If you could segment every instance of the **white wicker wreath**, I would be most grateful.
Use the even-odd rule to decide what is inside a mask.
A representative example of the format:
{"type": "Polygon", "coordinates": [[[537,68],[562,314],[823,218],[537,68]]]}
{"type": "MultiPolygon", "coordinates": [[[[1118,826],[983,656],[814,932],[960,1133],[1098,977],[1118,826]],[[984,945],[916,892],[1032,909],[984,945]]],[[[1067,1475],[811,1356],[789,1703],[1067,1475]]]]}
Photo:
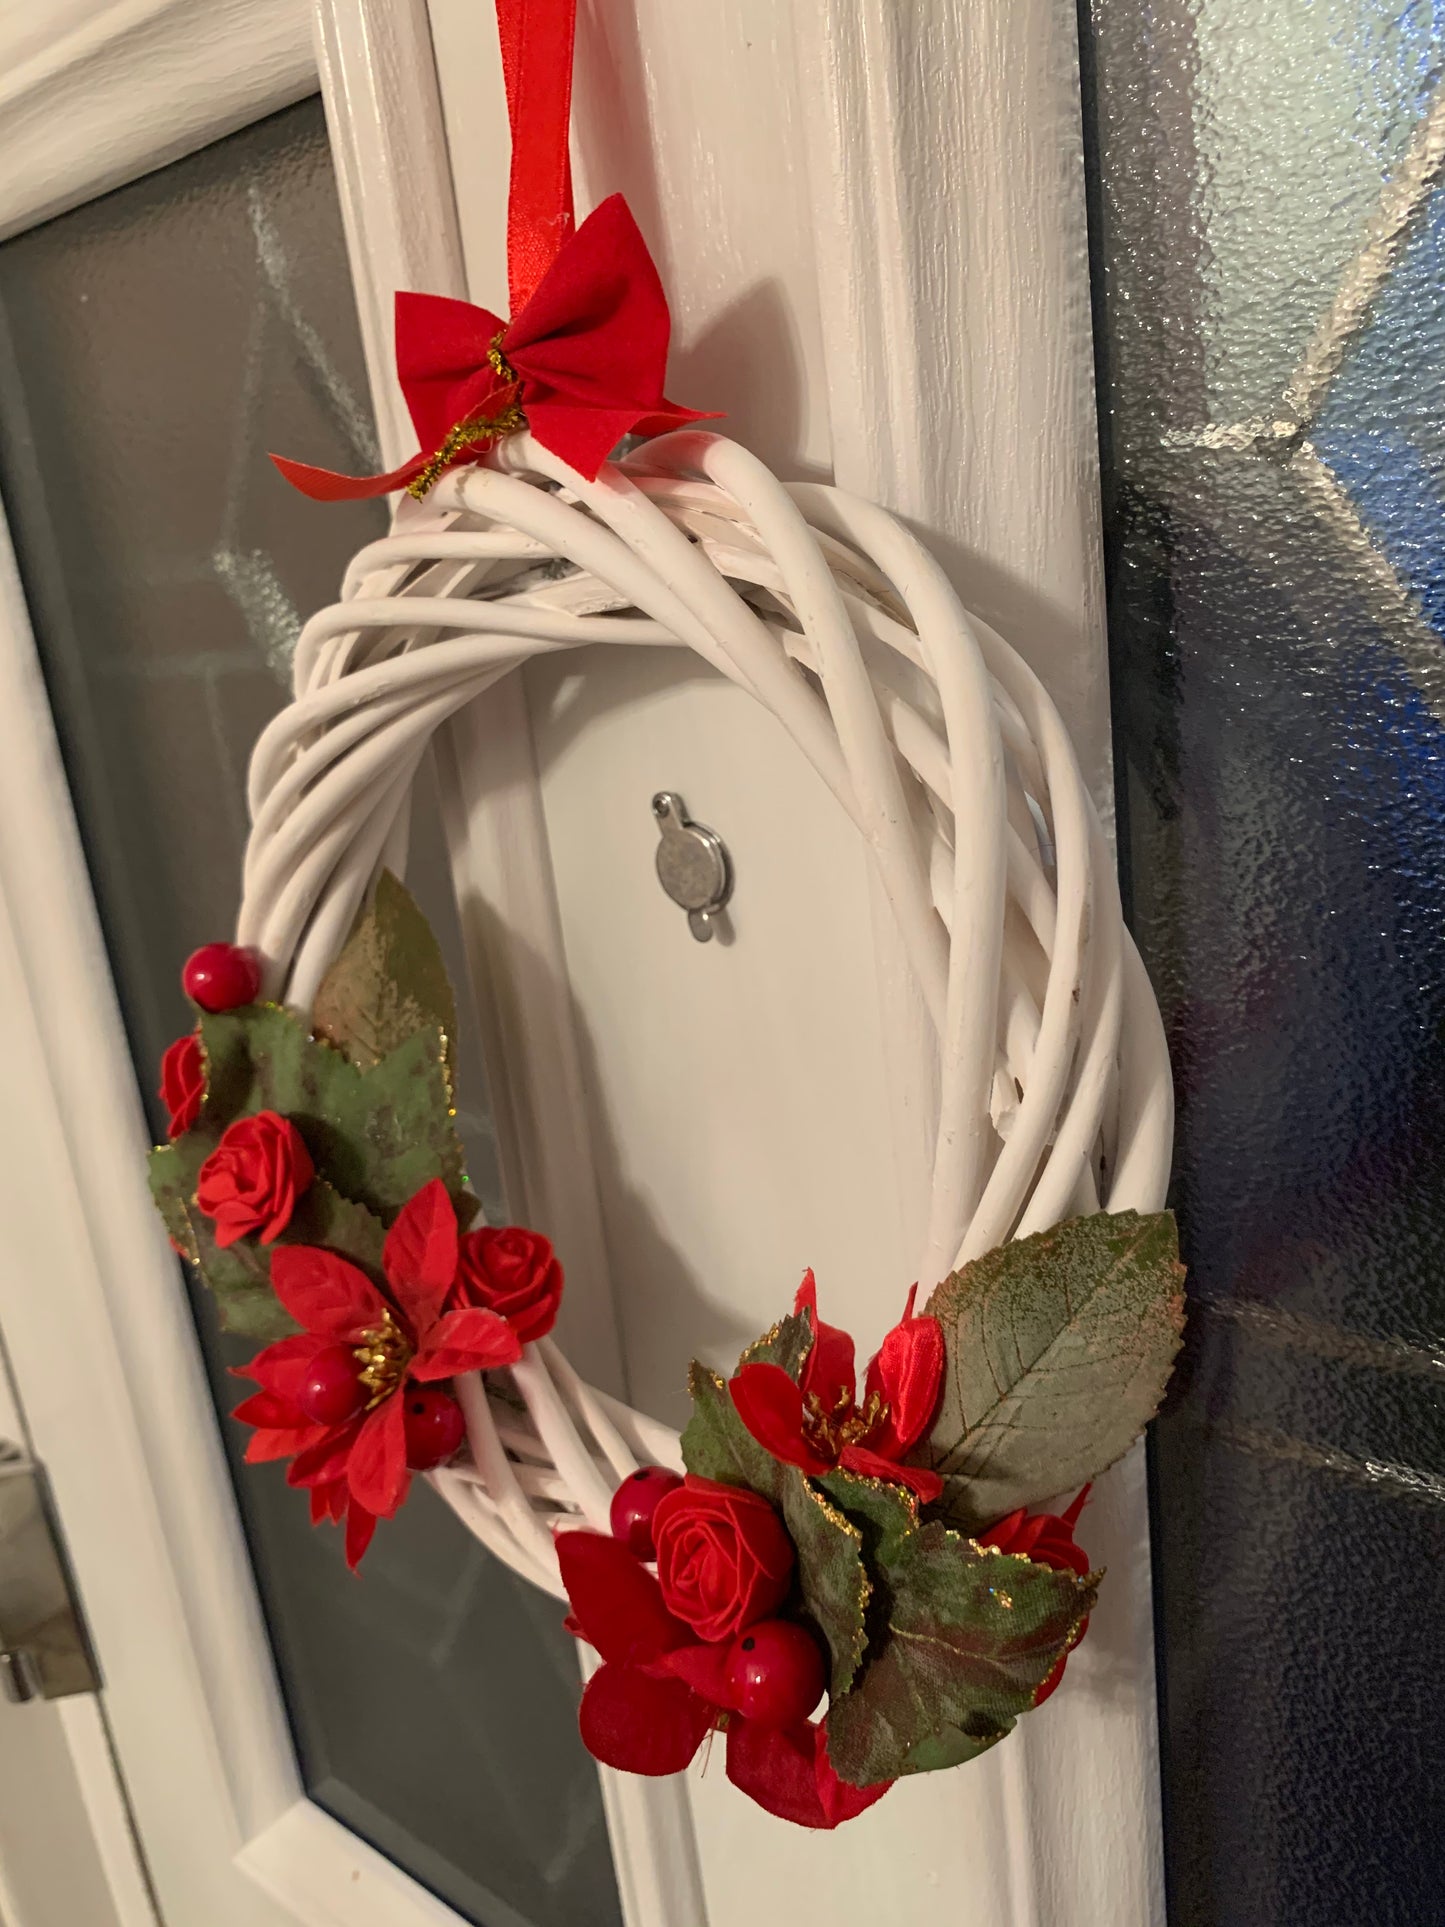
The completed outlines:
{"type": "MultiPolygon", "coordinates": [[[[251,829],[237,939],[267,960],[266,993],[307,1011],[379,867],[402,868],[410,787],[437,726],[532,655],[602,642],[688,647],[772,710],[853,820],[872,853],[938,1038],[938,1118],[928,1241],[917,1271],[925,1290],[964,1259],[1078,1213],[1161,1208],[1169,1171],[1173,1097],[1162,1025],[1142,964],[1123,924],[1112,856],[1058,713],[1035,675],[1007,643],[963,608],[938,563],[901,523],[879,507],[822,484],[783,484],[742,447],[711,434],[686,430],[649,442],[589,483],[523,433],[501,444],[484,465],[450,470],[420,504],[403,497],[392,535],[356,555],[338,602],[307,623],[296,650],[293,701],[258,741],[250,769],[251,829]]],[[[579,1521],[606,1533],[612,1490],[642,1463],[681,1467],[676,1434],[582,1382],[552,1339],[538,1340],[510,1370],[529,1422],[474,1375],[458,1381],[470,1453],[430,1478],[466,1525],[517,1572],[562,1598],[553,1531],[579,1521]]]]}

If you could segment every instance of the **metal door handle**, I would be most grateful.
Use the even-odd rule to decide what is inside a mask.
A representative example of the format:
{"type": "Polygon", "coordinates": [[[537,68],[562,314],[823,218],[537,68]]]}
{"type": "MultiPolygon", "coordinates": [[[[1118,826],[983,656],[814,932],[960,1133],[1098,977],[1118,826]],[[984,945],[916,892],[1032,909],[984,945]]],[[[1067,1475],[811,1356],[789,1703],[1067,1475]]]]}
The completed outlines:
{"type": "Polygon", "coordinates": [[[72,1585],[57,1523],[42,1470],[14,1443],[0,1440],[0,1689],[9,1700],[51,1699],[98,1689],[99,1680],[72,1585]]]}

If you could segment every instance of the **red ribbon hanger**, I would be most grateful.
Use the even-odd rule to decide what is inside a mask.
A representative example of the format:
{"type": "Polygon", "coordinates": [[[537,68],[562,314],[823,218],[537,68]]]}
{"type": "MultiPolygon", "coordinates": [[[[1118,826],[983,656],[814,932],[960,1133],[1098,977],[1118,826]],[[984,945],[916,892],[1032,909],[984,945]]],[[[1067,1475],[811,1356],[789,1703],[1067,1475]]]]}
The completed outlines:
{"type": "Polygon", "coordinates": [[[389,473],[357,478],[272,455],[283,476],[312,499],[331,501],[376,496],[403,488],[421,497],[448,466],[478,461],[496,441],[527,426],[539,443],[590,479],[623,435],[656,433],[706,417],[668,401],[662,391],[671,329],[668,305],[654,262],[625,200],[613,194],[576,229],[568,142],[576,0],[496,0],[512,145],[508,208],[508,277],[513,316],[510,322],[462,300],[408,292],[396,296],[395,334],[398,378],[421,445],[418,455],[389,473]]]}

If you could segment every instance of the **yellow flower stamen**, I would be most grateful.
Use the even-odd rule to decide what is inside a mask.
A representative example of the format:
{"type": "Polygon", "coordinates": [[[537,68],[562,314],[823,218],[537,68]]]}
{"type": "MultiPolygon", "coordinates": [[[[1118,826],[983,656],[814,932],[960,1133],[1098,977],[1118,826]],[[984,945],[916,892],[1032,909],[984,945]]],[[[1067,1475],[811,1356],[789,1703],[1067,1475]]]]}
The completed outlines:
{"type": "Polygon", "coordinates": [[[400,1387],[413,1354],[412,1346],[388,1309],[383,1312],[381,1324],[364,1332],[353,1353],[361,1368],[358,1374],[360,1382],[372,1394],[365,1409],[372,1410],[400,1387]]]}

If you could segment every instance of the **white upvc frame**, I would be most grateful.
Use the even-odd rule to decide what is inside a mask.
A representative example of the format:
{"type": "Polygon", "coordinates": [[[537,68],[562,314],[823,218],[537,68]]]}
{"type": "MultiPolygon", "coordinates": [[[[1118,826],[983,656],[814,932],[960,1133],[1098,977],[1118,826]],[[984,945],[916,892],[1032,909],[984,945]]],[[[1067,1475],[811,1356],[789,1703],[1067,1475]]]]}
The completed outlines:
{"type": "MultiPolygon", "coordinates": [[[[15,753],[0,761],[0,989],[18,1101],[0,1115],[0,1203],[14,1245],[0,1279],[0,1318],[71,1536],[107,1676],[104,1700],[163,1901],[177,1920],[264,1927],[289,1919],[361,1927],[442,1927],[450,1911],[302,1797],[194,1342],[165,1243],[136,1178],[145,1138],[42,684],[9,554],[0,558],[0,712],[13,720],[15,753]],[[183,1777],[212,1788],[224,1838],[198,1840],[173,1796],[183,1777]],[[78,1412],[100,1399],[114,1443],[103,1464],[78,1446],[78,1412]],[[68,1182],[74,1205],[62,1223],[25,1227],[25,1199],[68,1182]],[[203,1889],[204,1867],[235,1859],[252,1879],[243,1900],[203,1889]],[[166,1703],[154,1697],[156,1647],[169,1648],[166,1703]],[[133,1395],[116,1399],[114,1356],[133,1395]],[[225,1656],[247,1654],[244,1680],[225,1656]]],[[[883,0],[822,0],[791,9],[817,261],[816,307],[836,479],[941,533],[977,608],[1024,641],[1064,710],[1105,809],[1110,805],[1095,442],[1073,8],[1064,0],[937,0],[913,10],[883,0]],[[920,420],[942,426],[932,446],[910,431],[920,420]]],[[[167,0],[100,8],[78,0],[71,31],[7,70],[0,92],[0,233],[15,231],[324,85],[385,455],[410,447],[390,375],[390,288],[464,292],[429,35],[460,16],[443,1],[401,0],[321,0],[318,59],[306,0],[167,0]],[[115,102],[112,133],[93,143],[77,102],[115,102]],[[155,85],[144,140],[131,129],[136,89],[155,85]],[[155,77],[165,44],[183,56],[155,77]]],[[[1093,1702],[1055,1700],[1046,1750],[1023,1731],[1003,1750],[975,1825],[986,1842],[967,1918],[983,1927],[1152,1927],[1162,1919],[1147,1540],[1138,1457],[1112,1483],[1105,1507],[1113,1614],[1072,1662],[1071,1678],[1097,1655],[1115,1670],[1115,1710],[1100,1726],[1093,1702]]],[[[506,750],[506,785],[483,810],[464,784],[453,800],[463,887],[554,969],[498,973],[491,1050],[513,1195],[581,1252],[601,1250],[570,1027],[538,986],[565,978],[523,699],[516,688],[475,707],[455,739],[459,769],[506,750]]],[[[622,1782],[608,1789],[615,1839],[640,1843],[621,1875],[633,1921],[693,1927],[677,1896],[694,1878],[682,1823],[622,1782]]],[[[478,103],[499,93],[482,5],[465,0],[479,23],[466,87],[495,178],[502,119],[478,103]]]]}
{"type": "MultiPolygon", "coordinates": [[[[304,1797],[189,1313],[175,1290],[174,1261],[137,1179],[148,1141],[15,562],[0,522],[0,698],[14,745],[0,763],[0,989],[10,1083],[0,1120],[0,1206],[8,1226],[0,1321],[24,1396],[30,1437],[51,1478],[105,1676],[97,1711],[113,1741],[159,1900],[168,1918],[218,1927],[450,1927],[454,1912],[304,1797]],[[39,1196],[64,1202],[40,1224],[26,1206],[39,1196]],[[109,1445],[101,1459],[88,1446],[101,1411],[109,1445]]],[[[389,460],[402,452],[406,429],[391,370],[390,295],[397,285],[460,289],[459,255],[425,9],[419,0],[234,0],[97,7],[83,0],[73,17],[18,46],[20,26],[0,28],[0,231],[14,234],[321,88],[325,97],[380,433],[389,460]]],[[[665,1896],[688,1884],[690,1841],[674,1794],[652,1801],[616,1784],[605,1789],[614,1833],[637,1850],[619,1853],[619,1873],[636,1927],[676,1926],[665,1896]]],[[[79,1710],[70,1723],[78,1773],[97,1812],[116,1813],[117,1790],[102,1728],[79,1710]]],[[[112,1883],[138,1927],[146,1904],[129,1837],[111,1823],[112,1883]]]]}

